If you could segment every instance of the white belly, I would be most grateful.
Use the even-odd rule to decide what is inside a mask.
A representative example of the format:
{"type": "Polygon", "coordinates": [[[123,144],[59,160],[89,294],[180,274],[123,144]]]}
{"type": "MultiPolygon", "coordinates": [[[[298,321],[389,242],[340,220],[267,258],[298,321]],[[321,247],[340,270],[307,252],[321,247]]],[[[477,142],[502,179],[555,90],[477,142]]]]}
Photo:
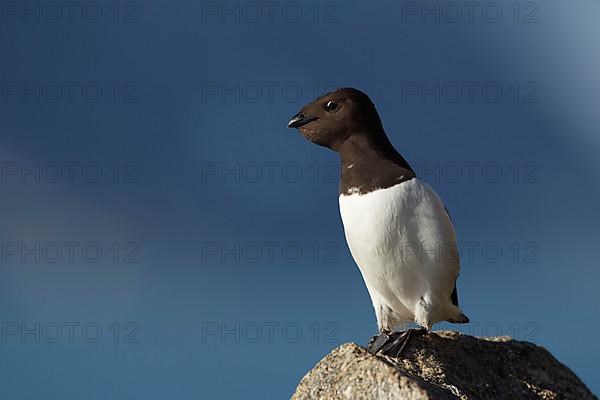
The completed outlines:
{"type": "Polygon", "coordinates": [[[375,308],[380,329],[392,330],[399,328],[406,322],[416,322],[428,328],[434,323],[450,318],[458,313],[458,308],[453,305],[450,298],[459,270],[459,263],[454,229],[441,200],[429,185],[416,177],[389,188],[377,190],[363,195],[359,194],[340,195],[339,202],[346,239],[353,257],[360,269],[372,299],[375,308]]]}

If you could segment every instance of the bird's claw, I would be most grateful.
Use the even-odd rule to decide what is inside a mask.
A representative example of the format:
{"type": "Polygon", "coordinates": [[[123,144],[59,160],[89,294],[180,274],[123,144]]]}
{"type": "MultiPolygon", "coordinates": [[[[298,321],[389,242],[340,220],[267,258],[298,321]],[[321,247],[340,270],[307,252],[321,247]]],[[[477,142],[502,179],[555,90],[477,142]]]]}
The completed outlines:
{"type": "Polygon", "coordinates": [[[399,332],[382,332],[372,338],[367,345],[367,349],[371,354],[375,355],[380,353],[381,354],[394,357],[399,358],[403,352],[410,338],[415,335],[422,335],[427,333],[427,329],[421,328],[423,329],[408,329],[407,331],[399,332]]]}

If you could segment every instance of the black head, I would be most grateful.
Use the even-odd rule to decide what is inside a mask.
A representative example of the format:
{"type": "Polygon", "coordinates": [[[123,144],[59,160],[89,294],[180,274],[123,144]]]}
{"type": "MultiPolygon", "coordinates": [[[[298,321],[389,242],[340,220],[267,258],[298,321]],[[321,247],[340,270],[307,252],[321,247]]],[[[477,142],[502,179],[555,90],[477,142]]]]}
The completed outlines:
{"type": "Polygon", "coordinates": [[[288,123],[288,128],[296,128],[311,142],[336,150],[350,137],[354,135],[384,135],[380,119],[374,105],[366,94],[354,88],[342,88],[324,95],[303,107],[288,123]]]}

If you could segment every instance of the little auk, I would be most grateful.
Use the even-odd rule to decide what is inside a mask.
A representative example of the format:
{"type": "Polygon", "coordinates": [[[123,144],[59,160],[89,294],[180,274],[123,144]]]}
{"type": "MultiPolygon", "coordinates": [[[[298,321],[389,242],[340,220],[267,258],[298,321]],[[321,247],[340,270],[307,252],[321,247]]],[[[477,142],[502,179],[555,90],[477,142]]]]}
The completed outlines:
{"type": "Polygon", "coordinates": [[[439,322],[466,323],[470,321],[459,307],[456,285],[460,267],[455,231],[449,215],[442,201],[432,187],[417,176],[409,164],[395,149],[388,138],[374,104],[366,94],[354,88],[342,88],[324,95],[303,107],[288,123],[288,128],[297,128],[303,136],[311,142],[336,151],[341,157],[339,196],[339,206],[346,239],[352,256],[359,268],[373,303],[379,331],[370,341],[367,347],[370,352],[399,356],[412,333],[428,333],[433,324],[439,322]],[[417,323],[422,328],[404,330],[409,323],[417,323]]]}

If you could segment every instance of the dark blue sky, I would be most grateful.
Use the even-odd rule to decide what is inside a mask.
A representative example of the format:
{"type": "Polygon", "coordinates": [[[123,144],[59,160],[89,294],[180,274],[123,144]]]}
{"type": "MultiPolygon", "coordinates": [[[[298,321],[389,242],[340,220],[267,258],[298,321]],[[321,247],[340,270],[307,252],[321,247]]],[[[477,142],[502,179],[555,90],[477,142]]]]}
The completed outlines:
{"type": "Polygon", "coordinates": [[[456,2],[327,2],[82,2],[72,6],[43,2],[3,2],[0,11],[0,157],[1,163],[0,386],[13,399],[287,398],[305,372],[334,347],[349,340],[364,344],[376,330],[375,317],[359,272],[347,249],[337,207],[337,155],[309,143],[285,125],[304,103],[335,87],[354,86],[368,93],[376,104],[391,141],[443,198],[456,224],[463,259],[459,289],[462,307],[473,322],[459,330],[476,335],[508,335],[544,346],[579,375],[597,394],[598,318],[597,204],[600,200],[598,150],[600,38],[598,2],[479,2],[471,8],[456,2]]]}

